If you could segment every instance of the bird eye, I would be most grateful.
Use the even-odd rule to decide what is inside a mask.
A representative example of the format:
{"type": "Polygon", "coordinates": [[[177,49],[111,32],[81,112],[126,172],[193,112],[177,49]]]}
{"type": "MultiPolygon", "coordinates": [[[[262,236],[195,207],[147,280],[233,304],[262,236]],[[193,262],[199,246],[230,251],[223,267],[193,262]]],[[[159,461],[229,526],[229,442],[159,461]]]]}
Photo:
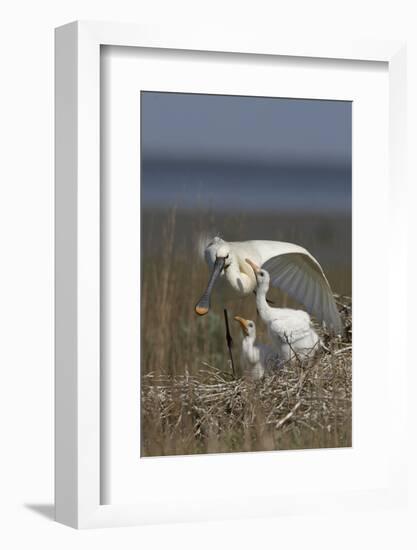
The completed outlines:
{"type": "Polygon", "coordinates": [[[251,323],[253,322],[249,323],[249,327],[253,328],[251,327],[253,327],[253,323],[251,323]]]}
{"type": "Polygon", "coordinates": [[[262,278],[264,275],[264,273],[261,272],[260,275],[262,278]]]}

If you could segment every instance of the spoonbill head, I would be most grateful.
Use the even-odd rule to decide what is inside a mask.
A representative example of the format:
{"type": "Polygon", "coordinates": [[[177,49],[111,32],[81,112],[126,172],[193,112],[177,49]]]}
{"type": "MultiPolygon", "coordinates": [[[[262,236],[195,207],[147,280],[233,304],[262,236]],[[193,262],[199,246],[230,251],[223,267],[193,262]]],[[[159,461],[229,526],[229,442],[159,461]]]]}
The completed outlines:
{"type": "Polygon", "coordinates": [[[259,267],[259,266],[250,259],[246,258],[246,262],[252,267],[256,280],[257,288],[266,294],[269,289],[270,285],[270,275],[268,271],[259,267]]]}
{"type": "Polygon", "coordinates": [[[248,269],[239,255],[239,245],[243,243],[230,243],[225,241],[219,237],[215,237],[206,247],[204,251],[204,257],[211,271],[208,283],[206,289],[195,307],[196,313],[201,316],[207,314],[210,308],[211,294],[219,277],[226,280],[230,285],[239,295],[246,295],[252,292],[256,286],[256,280],[251,269],[248,269]]]}
{"type": "Polygon", "coordinates": [[[235,321],[239,322],[242,333],[244,337],[248,337],[253,339],[254,341],[256,338],[256,328],[255,324],[252,320],[248,320],[238,316],[235,316],[234,319],[235,321]]]}

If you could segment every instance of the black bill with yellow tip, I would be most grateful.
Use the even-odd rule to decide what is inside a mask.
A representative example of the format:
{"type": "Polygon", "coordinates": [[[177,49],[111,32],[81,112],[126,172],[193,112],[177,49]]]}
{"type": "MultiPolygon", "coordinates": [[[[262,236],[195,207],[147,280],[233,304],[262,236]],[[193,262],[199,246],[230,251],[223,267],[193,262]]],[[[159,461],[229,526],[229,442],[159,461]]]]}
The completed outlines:
{"type": "Polygon", "coordinates": [[[195,307],[195,311],[198,315],[202,316],[208,313],[210,306],[210,301],[211,293],[213,289],[217,279],[224,267],[225,263],[225,258],[216,258],[210,277],[207,287],[205,291],[198,302],[195,307]]]}

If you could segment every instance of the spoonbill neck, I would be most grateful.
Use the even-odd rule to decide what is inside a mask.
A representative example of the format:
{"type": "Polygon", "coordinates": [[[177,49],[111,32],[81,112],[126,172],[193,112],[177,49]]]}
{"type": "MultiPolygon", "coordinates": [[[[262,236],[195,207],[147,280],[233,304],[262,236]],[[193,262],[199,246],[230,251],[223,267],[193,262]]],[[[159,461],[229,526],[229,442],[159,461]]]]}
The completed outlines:
{"type": "Polygon", "coordinates": [[[252,335],[246,335],[243,340],[243,341],[244,344],[248,344],[253,346],[255,343],[256,337],[252,335]]]}
{"type": "Polygon", "coordinates": [[[264,317],[270,312],[271,308],[267,302],[266,297],[266,289],[261,286],[260,288],[259,285],[256,289],[256,301],[257,309],[261,317],[264,317]]]}

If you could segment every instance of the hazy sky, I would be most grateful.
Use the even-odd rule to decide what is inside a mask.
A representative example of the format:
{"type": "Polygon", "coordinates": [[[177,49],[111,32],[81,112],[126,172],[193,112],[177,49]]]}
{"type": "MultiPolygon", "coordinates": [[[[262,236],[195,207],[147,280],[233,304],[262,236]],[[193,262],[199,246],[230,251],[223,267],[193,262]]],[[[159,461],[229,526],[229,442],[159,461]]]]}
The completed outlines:
{"type": "Polygon", "coordinates": [[[350,209],[351,191],[351,102],[346,102],[184,94],[145,92],[141,94],[142,178],[142,205],[165,206],[173,201],[180,207],[193,207],[201,203],[223,208],[270,208],[274,205],[281,208],[296,209],[310,207],[314,209],[323,208],[350,209]]]}

